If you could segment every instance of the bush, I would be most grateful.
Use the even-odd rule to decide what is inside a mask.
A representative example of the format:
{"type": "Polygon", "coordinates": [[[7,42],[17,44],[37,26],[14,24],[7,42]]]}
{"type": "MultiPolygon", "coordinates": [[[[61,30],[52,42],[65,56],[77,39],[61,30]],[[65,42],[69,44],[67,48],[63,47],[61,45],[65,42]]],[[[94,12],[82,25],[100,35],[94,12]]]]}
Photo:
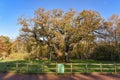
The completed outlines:
{"type": "Polygon", "coordinates": [[[92,58],[96,60],[117,60],[118,59],[117,56],[116,48],[114,46],[110,45],[101,45],[97,47],[96,47],[93,52],[92,54],[92,58]]]}
{"type": "Polygon", "coordinates": [[[29,56],[29,54],[27,53],[13,53],[9,55],[8,59],[18,59],[23,60],[28,58],[29,56]]]}

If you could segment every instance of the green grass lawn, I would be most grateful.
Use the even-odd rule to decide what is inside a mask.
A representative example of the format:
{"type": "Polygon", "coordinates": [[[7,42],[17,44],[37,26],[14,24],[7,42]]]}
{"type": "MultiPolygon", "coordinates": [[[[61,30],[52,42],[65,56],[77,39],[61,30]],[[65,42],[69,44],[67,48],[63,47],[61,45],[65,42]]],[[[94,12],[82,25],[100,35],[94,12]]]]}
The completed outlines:
{"type": "MultiPolygon", "coordinates": [[[[11,72],[26,73],[45,73],[52,72],[56,72],[56,63],[54,63],[48,60],[43,60],[45,61],[41,60],[1,60],[0,63],[0,72],[11,72]],[[4,65],[5,62],[7,67],[6,69],[3,65],[4,65]],[[16,67],[16,63],[18,63],[18,67],[17,65],[16,67]],[[44,62],[44,66],[43,64],[44,62]],[[17,69],[15,68],[17,67],[17,69]],[[44,69],[41,69],[42,68],[44,69]]],[[[72,62],[72,67],[72,68],[76,68],[74,69],[72,69],[73,74],[75,72],[82,73],[89,72],[87,73],[96,72],[100,72],[102,71],[99,69],[100,70],[96,69],[101,67],[99,66],[101,65],[92,65],[95,64],[111,64],[118,63],[120,62],[110,61],[104,61],[88,60],[70,60],[70,61],[71,63],[63,63],[61,63],[65,65],[63,66],[68,69],[65,69],[65,73],[67,72],[71,72],[71,65],[72,62]],[[87,68],[89,68],[86,72],[86,64],[88,65],[87,68]],[[75,64],[78,63],[80,64],[75,64]]],[[[104,72],[112,72],[116,71],[114,69],[114,65],[103,65],[102,68],[109,68],[108,70],[102,70],[104,72]],[[113,68],[112,71],[110,68],[113,68]]],[[[117,68],[117,72],[120,72],[120,65],[117,65],[116,68],[117,68]]]]}

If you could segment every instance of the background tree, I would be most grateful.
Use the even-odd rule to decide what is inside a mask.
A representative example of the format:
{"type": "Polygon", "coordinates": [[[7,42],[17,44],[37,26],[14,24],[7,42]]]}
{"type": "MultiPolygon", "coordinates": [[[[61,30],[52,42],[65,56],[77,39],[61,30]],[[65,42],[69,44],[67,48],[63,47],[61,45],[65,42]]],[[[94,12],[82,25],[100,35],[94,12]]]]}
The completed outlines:
{"type": "Polygon", "coordinates": [[[10,54],[11,50],[11,45],[10,38],[6,36],[0,36],[0,56],[4,58],[5,58],[10,54]]]}
{"type": "Polygon", "coordinates": [[[112,45],[116,47],[117,54],[119,57],[119,61],[120,59],[120,44],[119,46],[120,40],[120,19],[118,15],[115,14],[111,16],[108,21],[106,25],[105,23],[106,29],[107,33],[108,31],[108,36],[107,37],[109,41],[110,45],[112,45]]]}

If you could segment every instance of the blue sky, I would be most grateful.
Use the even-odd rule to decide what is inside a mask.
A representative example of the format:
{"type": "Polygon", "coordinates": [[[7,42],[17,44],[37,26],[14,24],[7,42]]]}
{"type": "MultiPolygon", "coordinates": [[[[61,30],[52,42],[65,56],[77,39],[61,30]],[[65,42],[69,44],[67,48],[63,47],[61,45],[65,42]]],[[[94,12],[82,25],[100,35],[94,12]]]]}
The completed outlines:
{"type": "Polygon", "coordinates": [[[38,9],[39,8],[45,8],[46,10],[50,10],[58,8],[64,10],[64,11],[68,11],[71,7],[72,8],[75,10],[80,12],[80,11],[88,9],[86,10],[94,10],[99,12],[103,18],[107,19],[108,18],[113,14],[119,14],[120,16],[120,0],[0,0],[0,35],[3,35],[8,36],[12,38],[14,38],[19,35],[19,30],[21,26],[17,24],[17,18],[23,15],[27,17],[29,17],[33,16],[34,12],[34,10],[38,9]]]}

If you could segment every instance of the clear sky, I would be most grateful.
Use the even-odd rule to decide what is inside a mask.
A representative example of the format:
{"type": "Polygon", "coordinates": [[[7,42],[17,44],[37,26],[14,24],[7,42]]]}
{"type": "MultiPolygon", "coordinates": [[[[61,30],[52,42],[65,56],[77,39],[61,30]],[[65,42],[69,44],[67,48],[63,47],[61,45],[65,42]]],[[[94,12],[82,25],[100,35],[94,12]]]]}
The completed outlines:
{"type": "Polygon", "coordinates": [[[89,10],[94,10],[99,12],[103,18],[107,19],[109,17],[113,14],[119,14],[120,16],[120,0],[0,0],[0,35],[3,35],[8,36],[12,38],[14,38],[19,35],[19,30],[21,26],[17,24],[17,18],[23,15],[27,16],[28,17],[33,16],[34,12],[34,10],[38,9],[39,8],[45,8],[46,10],[50,10],[58,8],[63,10],[66,11],[70,9],[71,8],[72,8],[77,11],[81,11],[86,9],[89,10]]]}

